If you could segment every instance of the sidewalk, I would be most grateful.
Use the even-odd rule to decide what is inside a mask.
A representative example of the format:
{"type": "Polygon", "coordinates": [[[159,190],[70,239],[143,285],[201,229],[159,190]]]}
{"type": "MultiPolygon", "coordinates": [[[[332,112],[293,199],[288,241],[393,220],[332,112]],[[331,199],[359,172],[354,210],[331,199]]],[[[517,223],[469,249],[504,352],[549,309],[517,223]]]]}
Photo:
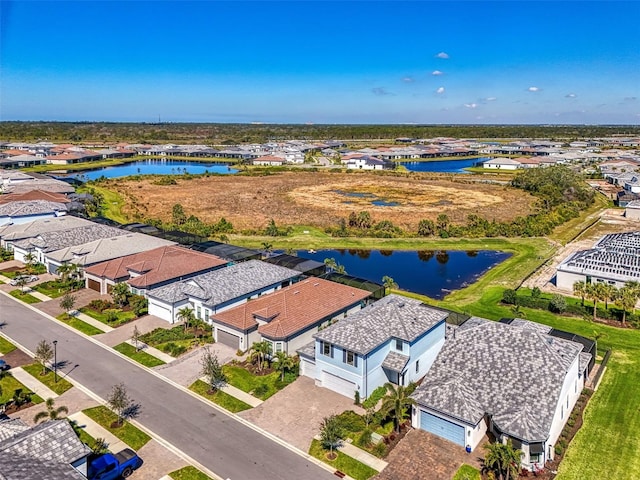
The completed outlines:
{"type": "Polygon", "coordinates": [[[125,448],[130,448],[129,446],[91,419],[88,416],[81,412],[77,412],[69,416],[68,418],[77,422],[78,426],[82,427],[87,433],[95,439],[102,438],[107,442],[109,450],[113,452],[118,452],[125,448]]]}
{"type": "Polygon", "coordinates": [[[41,301],[46,301],[51,300],[51,298],[37,291],[30,288],[26,288],[25,292],[41,301]]]}
{"type": "Polygon", "coordinates": [[[342,446],[338,447],[338,450],[360,462],[380,472],[389,464],[387,462],[349,443],[343,442],[342,446]]]}
{"type": "Polygon", "coordinates": [[[90,316],[83,313],[77,311],[74,317],[99,329],[105,332],[109,332],[115,329],[95,319],[90,316]]]}
{"type": "Polygon", "coordinates": [[[45,400],[49,398],[57,398],[58,395],[20,367],[14,367],[10,371],[16,380],[17,380],[30,390],[45,400]]]}
{"type": "MultiPolygon", "coordinates": [[[[145,352],[165,362],[165,363],[169,363],[175,360],[175,357],[174,357],[146,344],[143,342],[137,342],[139,343],[138,347],[140,351],[145,352]]],[[[130,339],[125,342],[135,347],[135,343],[130,339]]]]}
{"type": "MultiPolygon", "coordinates": [[[[220,390],[225,393],[234,397],[252,406],[252,407],[256,407],[263,403],[263,401],[235,387],[231,385],[227,384],[220,390]]],[[[206,383],[208,382],[203,376],[199,379],[206,383]]]]}

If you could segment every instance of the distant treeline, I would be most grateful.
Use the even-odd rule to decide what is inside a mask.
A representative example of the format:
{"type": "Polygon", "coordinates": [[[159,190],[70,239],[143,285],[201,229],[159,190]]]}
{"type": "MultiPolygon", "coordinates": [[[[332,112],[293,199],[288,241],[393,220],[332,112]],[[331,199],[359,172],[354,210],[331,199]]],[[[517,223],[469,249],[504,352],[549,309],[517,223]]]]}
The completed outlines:
{"type": "Polygon", "coordinates": [[[0,123],[0,140],[9,141],[95,142],[172,143],[236,144],[245,143],[264,143],[269,141],[335,139],[350,141],[364,140],[369,141],[403,138],[424,138],[443,137],[493,139],[544,138],[570,141],[576,139],[618,135],[629,136],[640,136],[640,126],[607,125],[558,125],[554,126],[544,125],[320,125],[278,124],[153,123],[66,122],[26,122],[6,121],[0,123]]]}

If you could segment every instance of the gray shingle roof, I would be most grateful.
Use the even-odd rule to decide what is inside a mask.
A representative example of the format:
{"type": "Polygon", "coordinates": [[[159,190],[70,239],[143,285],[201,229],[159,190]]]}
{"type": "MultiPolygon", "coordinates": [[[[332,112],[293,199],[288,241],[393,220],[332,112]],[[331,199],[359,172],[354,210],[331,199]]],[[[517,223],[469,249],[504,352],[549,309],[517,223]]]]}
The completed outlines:
{"type": "Polygon", "coordinates": [[[472,317],[450,334],[423,382],[412,395],[419,404],[474,425],[487,413],[493,415],[493,421],[504,433],[528,442],[543,441],[547,439],[566,373],[583,349],[581,344],[550,336],[530,322],[522,320],[510,325],[472,317]]]}
{"type": "Polygon", "coordinates": [[[381,345],[393,338],[398,338],[408,342],[412,342],[448,316],[445,312],[431,308],[420,301],[397,295],[391,294],[321,331],[314,335],[316,339],[340,346],[352,351],[362,354],[366,354],[381,345]]]}
{"type": "Polygon", "coordinates": [[[383,367],[392,371],[401,373],[406,365],[409,359],[409,357],[393,351],[390,351],[385,358],[382,364],[383,367]]]}
{"type": "Polygon", "coordinates": [[[72,216],[64,216],[62,217],[49,218],[21,224],[7,225],[0,227],[0,237],[4,240],[9,240],[13,241],[27,238],[31,238],[44,233],[49,232],[75,228],[92,225],[91,221],[72,216]]]}
{"type": "Polygon", "coordinates": [[[172,303],[192,296],[203,300],[205,304],[212,306],[221,304],[228,301],[294,278],[299,276],[300,272],[287,268],[269,264],[258,260],[252,260],[202,274],[183,281],[175,282],[165,286],[150,290],[147,296],[172,303]]]}
{"type": "Polygon", "coordinates": [[[129,232],[110,226],[93,223],[91,225],[65,230],[61,230],[43,233],[34,238],[29,238],[15,242],[16,246],[23,248],[37,247],[44,252],[53,252],[67,247],[80,245],[92,242],[97,240],[110,238],[125,235],[129,232]]]}
{"type": "Polygon", "coordinates": [[[16,201],[0,205],[0,216],[5,216],[9,217],[34,215],[58,212],[56,211],[66,212],[67,208],[65,204],[43,200],[32,200],[30,201],[16,201]]]}

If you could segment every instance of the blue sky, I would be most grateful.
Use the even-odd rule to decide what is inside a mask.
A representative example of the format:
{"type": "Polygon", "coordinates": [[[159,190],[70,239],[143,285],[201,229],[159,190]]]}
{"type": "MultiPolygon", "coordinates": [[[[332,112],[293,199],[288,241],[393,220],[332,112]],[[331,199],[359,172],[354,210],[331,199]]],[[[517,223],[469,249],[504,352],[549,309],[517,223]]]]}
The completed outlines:
{"type": "Polygon", "coordinates": [[[353,2],[307,1],[193,1],[48,1],[0,1],[0,120],[158,121],[185,122],[382,123],[472,123],[640,124],[640,2],[606,1],[502,1],[357,1],[353,2]]]}

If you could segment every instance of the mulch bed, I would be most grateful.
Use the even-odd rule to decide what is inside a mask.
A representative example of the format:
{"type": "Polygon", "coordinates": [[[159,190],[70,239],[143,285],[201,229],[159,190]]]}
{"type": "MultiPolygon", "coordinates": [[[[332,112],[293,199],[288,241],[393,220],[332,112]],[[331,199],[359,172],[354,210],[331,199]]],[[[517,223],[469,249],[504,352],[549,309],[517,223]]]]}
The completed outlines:
{"type": "Polygon", "coordinates": [[[387,435],[382,439],[387,446],[387,451],[385,459],[389,454],[405,436],[411,428],[411,422],[407,421],[400,426],[400,430],[399,434],[394,431],[387,435]]]}
{"type": "Polygon", "coordinates": [[[235,361],[231,364],[245,369],[251,373],[256,376],[266,376],[276,371],[271,367],[264,367],[264,365],[260,371],[258,368],[257,362],[253,363],[249,361],[241,362],[235,361]]]}
{"type": "Polygon", "coordinates": [[[26,403],[21,405],[20,407],[16,407],[13,403],[8,405],[5,409],[4,414],[7,415],[13,414],[20,411],[28,408],[35,405],[32,401],[26,403]]]}

